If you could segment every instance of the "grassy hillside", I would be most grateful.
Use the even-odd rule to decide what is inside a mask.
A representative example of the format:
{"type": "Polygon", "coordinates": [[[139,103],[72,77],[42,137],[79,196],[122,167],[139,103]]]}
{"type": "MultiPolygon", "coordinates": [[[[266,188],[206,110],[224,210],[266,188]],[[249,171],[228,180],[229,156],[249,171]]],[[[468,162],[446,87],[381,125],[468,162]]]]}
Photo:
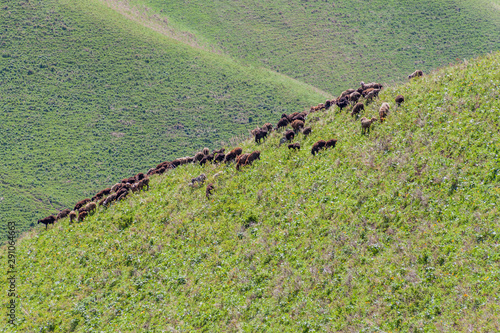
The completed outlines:
{"type": "Polygon", "coordinates": [[[129,20],[97,1],[38,0],[24,1],[0,0],[0,19],[2,30],[0,37],[0,158],[0,240],[4,240],[6,221],[17,221],[22,231],[37,220],[64,207],[72,207],[76,201],[88,196],[122,178],[147,169],[166,159],[184,156],[204,147],[215,148],[223,141],[243,133],[265,120],[278,118],[284,110],[291,111],[325,98],[324,94],[309,86],[265,70],[238,64],[227,58],[186,45],[129,20]]]}
{"type": "MultiPolygon", "coordinates": [[[[402,86],[389,87],[363,112],[365,116],[376,115],[381,102],[390,102],[392,110],[385,124],[375,123],[370,135],[360,135],[360,122],[333,110],[312,114],[307,122],[314,128],[310,138],[297,137],[303,149],[296,153],[278,145],[280,134],[275,133],[259,147],[249,140],[241,144],[245,152],[261,149],[261,160],[237,173],[233,165],[183,166],[161,176],[152,176],[150,192],[138,194],[97,213],[84,222],[70,225],[64,220],[47,231],[37,228],[24,235],[18,244],[18,331],[195,331],[344,331],[447,331],[500,331],[497,316],[500,311],[499,288],[500,166],[500,53],[439,70],[402,86]],[[194,189],[187,185],[191,178],[204,172],[217,189],[210,201],[205,198],[205,187],[194,189]],[[310,148],[318,139],[338,138],[338,146],[311,157],[310,148]],[[393,100],[398,93],[405,96],[406,102],[396,110],[393,100]],[[223,174],[214,181],[217,171],[223,174]]],[[[0,279],[0,288],[5,294],[6,280],[0,279]]],[[[3,331],[13,331],[2,318],[3,331]]],[[[2,266],[7,263],[2,249],[2,266]]]]}
{"type": "Polygon", "coordinates": [[[241,0],[237,1],[166,0],[107,0],[106,3],[135,4],[143,13],[142,18],[156,19],[163,16],[165,25],[183,28],[189,36],[196,36],[201,44],[207,42],[226,53],[238,58],[261,65],[336,94],[347,86],[357,85],[361,80],[386,82],[399,81],[416,69],[430,70],[460,59],[469,58],[500,49],[500,1],[456,0],[425,1],[421,0],[399,1],[373,0],[307,1],[274,0],[270,1],[241,0]]]}

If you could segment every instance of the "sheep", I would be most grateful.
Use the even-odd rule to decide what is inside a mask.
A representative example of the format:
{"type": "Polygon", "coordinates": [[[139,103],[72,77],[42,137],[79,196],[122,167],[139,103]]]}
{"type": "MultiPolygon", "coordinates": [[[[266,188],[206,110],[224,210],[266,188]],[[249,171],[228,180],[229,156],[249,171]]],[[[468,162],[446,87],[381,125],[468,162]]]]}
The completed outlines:
{"type": "Polygon", "coordinates": [[[123,200],[130,192],[129,193],[128,189],[123,188],[117,193],[117,197],[116,200],[119,201],[123,200]]]}
{"type": "Polygon", "coordinates": [[[377,97],[379,92],[380,92],[380,89],[375,89],[371,91],[367,94],[366,93],[365,99],[367,100],[371,100],[375,97],[377,97]]]}
{"type": "Polygon", "coordinates": [[[117,199],[118,195],[118,193],[116,192],[114,193],[113,193],[104,200],[103,205],[104,206],[106,207],[110,205],[113,201],[117,199]]]}
{"type": "Polygon", "coordinates": [[[300,143],[292,143],[294,144],[289,144],[288,147],[288,149],[300,150],[300,143]]]}
{"type": "Polygon", "coordinates": [[[74,210],[77,210],[92,200],[88,198],[87,198],[85,199],[84,199],[80,201],[75,205],[74,210]]]}
{"type": "Polygon", "coordinates": [[[74,220],[76,219],[77,215],[75,211],[71,211],[69,214],[70,224],[73,223],[74,220]]]}
{"type": "Polygon", "coordinates": [[[353,104],[357,103],[359,99],[361,96],[362,95],[358,92],[356,91],[352,93],[351,93],[348,98],[348,99],[351,104],[353,104]]]}
{"type": "Polygon", "coordinates": [[[54,224],[56,220],[56,217],[53,215],[51,215],[42,219],[39,219],[37,224],[41,224],[39,223],[45,224],[47,230],[48,223],[49,224],[54,224]]]}
{"type": "Polygon", "coordinates": [[[311,153],[313,156],[322,149],[326,146],[326,141],[322,140],[320,140],[313,144],[311,151],[311,153]]]}
{"type": "Polygon", "coordinates": [[[362,96],[366,98],[366,96],[370,93],[376,89],[374,88],[370,88],[363,90],[361,94],[362,94],[362,96]]]}
{"type": "Polygon", "coordinates": [[[395,99],[396,104],[397,102],[398,108],[404,101],[404,96],[400,95],[398,95],[395,99]]]}
{"type": "Polygon", "coordinates": [[[136,178],[136,182],[138,182],[146,177],[145,176],[143,173],[139,173],[134,177],[136,178]]]}
{"type": "Polygon", "coordinates": [[[246,153],[239,156],[238,157],[236,161],[236,169],[239,170],[240,170],[240,168],[246,164],[247,158],[248,158],[250,154],[246,153]]]}
{"type": "Polygon", "coordinates": [[[352,93],[356,91],[357,90],[351,89],[346,89],[348,90],[343,91],[340,96],[339,99],[345,98],[349,96],[352,93]]]}
{"type": "Polygon", "coordinates": [[[146,175],[150,176],[151,175],[155,173],[156,172],[156,168],[150,168],[147,173],[146,175]]]}
{"type": "Polygon", "coordinates": [[[413,79],[411,78],[419,77],[423,76],[423,71],[421,70],[417,70],[415,71],[407,77],[409,78],[407,79],[413,79]]]}
{"type": "Polygon", "coordinates": [[[191,186],[194,186],[196,182],[197,183],[202,184],[204,183],[206,179],[206,176],[203,172],[202,174],[196,177],[191,179],[191,186]]]}
{"type": "Polygon", "coordinates": [[[255,151],[251,153],[246,160],[245,165],[252,165],[253,161],[260,159],[260,151],[255,151]]]}
{"type": "Polygon", "coordinates": [[[288,118],[281,118],[278,122],[276,128],[278,130],[282,128],[285,128],[289,123],[289,122],[288,118]]]}
{"type": "Polygon", "coordinates": [[[369,133],[371,124],[376,121],[377,121],[377,118],[373,117],[371,119],[365,118],[367,117],[362,117],[360,121],[361,121],[362,130],[362,134],[364,134],[369,133]]]}
{"type": "Polygon", "coordinates": [[[205,156],[210,154],[210,152],[209,148],[207,148],[205,147],[202,151],[205,156]]]}
{"type": "Polygon", "coordinates": [[[266,138],[268,134],[267,129],[256,129],[254,133],[253,133],[255,137],[255,142],[260,144],[261,140],[266,138]]]}
{"type": "Polygon", "coordinates": [[[107,198],[102,198],[98,203],[99,206],[103,206],[103,205],[107,198]]]}
{"type": "Polygon", "coordinates": [[[175,168],[179,166],[180,164],[181,166],[181,159],[178,158],[178,159],[173,160],[171,163],[172,167],[175,168]]]}
{"type": "Polygon", "coordinates": [[[343,108],[347,107],[349,102],[348,102],[347,98],[342,97],[340,98],[336,101],[336,104],[340,109],[341,112],[343,108]]]}
{"type": "Polygon", "coordinates": [[[273,127],[271,123],[265,123],[262,128],[264,129],[264,128],[269,132],[271,132],[273,127]]]}
{"type": "Polygon", "coordinates": [[[309,136],[307,135],[311,134],[312,130],[312,127],[308,126],[310,127],[307,127],[302,130],[302,134],[305,136],[309,136]]]}
{"type": "Polygon", "coordinates": [[[301,113],[297,112],[292,112],[294,113],[289,114],[287,117],[290,123],[291,122],[292,122],[294,118],[295,117],[299,115],[301,113]]]}
{"type": "Polygon", "coordinates": [[[116,183],[116,184],[112,186],[111,190],[113,191],[111,192],[116,192],[121,188],[122,184],[123,183],[116,183]]]}
{"type": "Polygon", "coordinates": [[[362,102],[358,102],[353,108],[351,114],[351,116],[357,115],[355,116],[357,117],[359,113],[363,110],[364,110],[364,104],[362,102]]]}
{"type": "Polygon", "coordinates": [[[214,155],[212,154],[208,154],[210,155],[206,155],[200,162],[200,165],[203,165],[207,163],[208,162],[209,162],[213,161],[214,157],[214,155]]]}
{"type": "Polygon", "coordinates": [[[384,121],[387,116],[388,116],[390,107],[388,103],[384,102],[381,106],[379,110],[379,118],[381,123],[384,121]]]}
{"type": "Polygon", "coordinates": [[[228,163],[234,161],[238,155],[239,156],[242,152],[242,148],[238,147],[228,153],[225,157],[224,162],[228,163]]]}
{"type": "Polygon", "coordinates": [[[212,193],[215,189],[214,185],[211,183],[209,183],[206,188],[206,195],[207,199],[210,199],[210,197],[212,194],[212,193]]]}
{"type": "Polygon", "coordinates": [[[196,162],[200,162],[203,158],[205,155],[204,156],[203,152],[197,152],[194,157],[194,159],[196,162]]]}
{"type": "Polygon", "coordinates": [[[305,117],[300,114],[295,116],[294,116],[292,120],[292,122],[293,124],[293,121],[298,120],[304,122],[305,122],[305,117]]]}
{"type": "Polygon", "coordinates": [[[290,141],[289,142],[293,140],[295,135],[294,131],[292,130],[288,130],[284,135],[284,136],[286,139],[286,141],[290,141]]]}
{"type": "Polygon", "coordinates": [[[304,127],[304,122],[301,120],[294,120],[291,124],[291,126],[296,134],[297,133],[298,133],[300,129],[304,127]]]}
{"type": "Polygon", "coordinates": [[[106,189],[99,191],[96,195],[92,197],[91,201],[95,201],[100,200],[103,196],[108,195],[113,190],[110,188],[106,188],[106,189]]]}
{"type": "Polygon", "coordinates": [[[365,84],[362,80],[361,84],[361,88],[364,90],[371,88],[377,89],[381,89],[384,87],[381,84],[373,82],[368,84],[365,84]]]}
{"type": "Polygon", "coordinates": [[[64,210],[60,211],[56,217],[56,220],[59,220],[65,218],[71,211],[68,209],[62,209],[64,210]]]}
{"type": "Polygon", "coordinates": [[[90,213],[94,213],[95,212],[97,207],[96,208],[96,203],[94,202],[90,202],[88,203],[84,206],[84,210],[88,212],[90,215],[90,213]]]}
{"type": "Polygon", "coordinates": [[[88,216],[88,212],[87,211],[83,211],[79,213],[78,218],[78,222],[83,222],[84,219],[88,216]]]}
{"type": "MultiPolygon", "coordinates": [[[[219,150],[215,150],[215,148],[212,152],[213,155],[214,153],[214,157],[216,154],[224,154],[225,150],[225,148],[220,148],[219,150]]],[[[272,129],[272,124],[271,127],[272,129]]]]}
{"type": "Polygon", "coordinates": [[[325,148],[334,148],[337,142],[337,140],[335,139],[331,139],[327,141],[326,140],[325,148]]]}
{"type": "Polygon", "coordinates": [[[330,100],[326,100],[325,104],[324,102],[325,106],[325,109],[328,110],[334,103],[334,101],[330,100]]]}

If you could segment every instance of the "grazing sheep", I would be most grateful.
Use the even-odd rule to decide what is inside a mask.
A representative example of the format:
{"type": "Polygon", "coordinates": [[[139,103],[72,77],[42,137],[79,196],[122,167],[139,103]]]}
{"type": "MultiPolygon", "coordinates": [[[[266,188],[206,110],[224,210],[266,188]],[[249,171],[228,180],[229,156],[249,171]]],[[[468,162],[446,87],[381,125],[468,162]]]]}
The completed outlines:
{"type": "Polygon", "coordinates": [[[156,168],[150,168],[147,173],[148,177],[149,176],[155,173],[156,172],[156,168]]]}
{"type": "Polygon", "coordinates": [[[303,115],[299,114],[299,115],[293,117],[292,122],[293,124],[293,121],[298,120],[304,122],[305,122],[305,117],[303,115]]]}
{"type": "Polygon", "coordinates": [[[347,107],[349,103],[347,98],[342,97],[337,100],[336,104],[339,108],[341,112],[343,108],[347,107]]]}
{"type": "Polygon", "coordinates": [[[202,160],[205,155],[204,156],[203,152],[197,152],[194,157],[194,158],[196,162],[200,162],[202,160]]]}
{"type": "Polygon", "coordinates": [[[362,95],[358,92],[356,91],[352,93],[351,93],[348,98],[348,99],[351,104],[353,104],[357,103],[359,99],[361,96],[362,95]]]}
{"type": "Polygon", "coordinates": [[[407,79],[413,79],[411,78],[419,77],[423,76],[423,71],[421,70],[417,70],[415,71],[407,77],[409,78],[407,79]]]}
{"type": "Polygon", "coordinates": [[[288,118],[281,118],[278,122],[276,128],[278,130],[282,128],[285,128],[289,123],[289,122],[288,118]]]}
{"type": "Polygon", "coordinates": [[[300,143],[292,143],[294,144],[289,144],[288,147],[288,149],[300,150],[300,143]]]}
{"type": "Polygon", "coordinates": [[[87,203],[84,207],[84,210],[88,212],[90,215],[90,213],[94,213],[95,212],[97,207],[95,202],[91,202],[87,203]]]}
{"type": "Polygon", "coordinates": [[[334,148],[337,142],[337,140],[335,139],[331,139],[327,141],[326,140],[325,148],[334,148]]]}
{"type": "Polygon", "coordinates": [[[102,198],[98,203],[99,206],[103,206],[103,205],[106,200],[106,198],[102,198]]]}
{"type": "Polygon", "coordinates": [[[260,159],[260,156],[261,152],[259,151],[254,151],[248,156],[246,160],[245,165],[252,165],[252,164],[255,160],[260,159]]]}
{"type": "Polygon", "coordinates": [[[260,144],[261,140],[266,138],[268,134],[267,129],[256,129],[254,133],[253,133],[255,137],[255,142],[260,144]]]}
{"type": "Polygon", "coordinates": [[[129,190],[124,188],[120,190],[121,191],[117,193],[117,197],[116,200],[119,201],[123,200],[130,192],[128,191],[129,190]]]}
{"type": "Polygon", "coordinates": [[[234,161],[237,157],[238,156],[242,153],[242,148],[238,147],[228,153],[225,157],[224,162],[228,163],[234,161]]]}
{"type": "Polygon", "coordinates": [[[84,199],[80,201],[75,205],[74,210],[77,210],[92,200],[88,198],[87,198],[85,199],[84,199]]]}
{"type": "Polygon", "coordinates": [[[348,89],[344,91],[343,91],[340,96],[339,99],[346,98],[351,94],[357,90],[354,89],[348,89]]]}
{"type": "Polygon", "coordinates": [[[290,114],[286,117],[288,118],[289,122],[292,122],[295,117],[301,114],[298,112],[294,112],[290,114]]]}
{"type": "Polygon", "coordinates": [[[297,133],[298,133],[300,129],[304,127],[304,122],[301,120],[294,120],[291,124],[291,126],[296,134],[297,133]]]}
{"type": "Polygon", "coordinates": [[[103,203],[103,206],[107,207],[108,206],[114,201],[117,199],[118,195],[118,193],[116,192],[114,193],[113,193],[106,198],[103,203]]]}
{"type": "Polygon", "coordinates": [[[94,201],[100,200],[103,196],[108,195],[110,194],[112,190],[111,188],[107,188],[105,189],[100,191],[94,196],[93,196],[91,200],[94,201]]]}
{"type": "Polygon", "coordinates": [[[88,216],[88,212],[87,211],[83,211],[79,213],[78,216],[78,222],[83,222],[84,219],[88,216]]]}
{"type": "Polygon", "coordinates": [[[136,182],[138,182],[146,177],[145,176],[143,173],[139,173],[134,177],[136,178],[136,182]]]}
{"type": "Polygon", "coordinates": [[[202,174],[196,177],[191,179],[191,183],[189,183],[193,186],[198,182],[199,184],[203,184],[204,183],[206,179],[206,176],[203,172],[202,174]]]}
{"type": "Polygon", "coordinates": [[[358,116],[361,111],[364,110],[364,104],[362,102],[358,102],[353,108],[351,114],[351,116],[355,116],[354,115],[358,116]]]}
{"type": "Polygon", "coordinates": [[[288,130],[284,135],[285,139],[290,142],[291,141],[294,139],[295,134],[293,130],[288,130]]]}
{"type": "Polygon", "coordinates": [[[122,184],[123,183],[116,183],[116,184],[112,186],[111,190],[113,191],[111,192],[116,192],[121,188],[122,184]]]}
{"type": "Polygon", "coordinates": [[[315,143],[314,143],[312,147],[311,152],[313,156],[321,150],[326,146],[326,141],[322,140],[320,140],[315,143]]]}
{"type": "Polygon", "coordinates": [[[53,215],[51,215],[42,219],[39,219],[37,224],[41,224],[39,223],[45,224],[47,230],[48,223],[49,224],[54,224],[56,220],[56,217],[53,215]]]}
{"type": "Polygon", "coordinates": [[[373,82],[368,84],[365,84],[362,80],[361,84],[361,88],[364,90],[371,88],[377,89],[381,89],[384,87],[381,84],[373,82]]]}
{"type": "Polygon", "coordinates": [[[381,123],[384,121],[387,116],[388,116],[390,107],[388,103],[384,102],[381,106],[379,110],[379,118],[381,123]]]}
{"type": "Polygon", "coordinates": [[[225,158],[226,155],[223,153],[217,153],[214,159],[214,162],[219,163],[223,162],[225,158]]]}
{"type": "Polygon", "coordinates": [[[211,183],[207,185],[206,191],[206,195],[207,199],[210,199],[210,197],[212,194],[212,193],[215,189],[214,185],[211,183]]]}
{"type": "Polygon", "coordinates": [[[269,132],[271,132],[273,127],[271,123],[265,123],[262,128],[264,128],[269,132]]]}
{"type": "Polygon", "coordinates": [[[203,165],[208,162],[212,162],[214,158],[214,155],[212,154],[208,154],[210,155],[206,155],[200,162],[200,165],[203,165]]]}
{"type": "Polygon", "coordinates": [[[305,136],[307,136],[312,133],[312,127],[307,127],[302,130],[302,134],[305,136]]]}
{"type": "Polygon", "coordinates": [[[400,95],[398,95],[395,99],[396,104],[397,102],[398,108],[404,101],[404,96],[400,95]]]}
{"type": "Polygon", "coordinates": [[[171,163],[172,167],[175,168],[181,165],[181,159],[180,158],[173,160],[171,163]]]}
{"type": "Polygon", "coordinates": [[[250,154],[248,153],[244,153],[246,154],[239,155],[236,161],[236,169],[239,170],[240,170],[240,168],[246,164],[247,158],[248,158],[250,154]]]}
{"type": "Polygon", "coordinates": [[[150,180],[149,178],[145,178],[143,179],[139,182],[137,186],[138,186],[139,191],[142,190],[144,190],[145,187],[147,191],[148,190],[150,189],[149,184],[150,180]]]}
{"type": "Polygon", "coordinates": [[[377,121],[377,118],[373,117],[371,119],[365,118],[367,117],[362,117],[360,121],[361,121],[362,130],[362,134],[364,134],[369,133],[371,124],[376,121],[377,121]]]}
{"type": "Polygon", "coordinates": [[[209,155],[210,153],[210,152],[209,148],[207,148],[205,147],[202,151],[204,155],[209,155]]]}
{"type": "Polygon", "coordinates": [[[369,101],[370,101],[375,97],[377,97],[380,91],[380,89],[375,89],[371,91],[367,94],[366,93],[365,99],[369,101]]]}
{"type": "Polygon", "coordinates": [[[71,211],[69,214],[70,224],[73,223],[74,220],[76,219],[77,215],[75,211],[71,211]]]}
{"type": "Polygon", "coordinates": [[[65,218],[71,211],[69,209],[65,209],[61,211],[60,211],[56,217],[56,220],[59,220],[65,218]]]}
{"type": "Polygon", "coordinates": [[[366,98],[366,96],[370,93],[376,89],[374,88],[369,88],[367,89],[362,91],[362,96],[366,98]]]}

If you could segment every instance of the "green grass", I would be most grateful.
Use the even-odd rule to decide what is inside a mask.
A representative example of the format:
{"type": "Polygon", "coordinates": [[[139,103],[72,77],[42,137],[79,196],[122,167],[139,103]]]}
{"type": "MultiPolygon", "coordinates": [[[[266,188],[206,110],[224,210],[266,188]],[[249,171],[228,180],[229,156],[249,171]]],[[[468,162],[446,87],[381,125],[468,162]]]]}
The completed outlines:
{"type": "Polygon", "coordinates": [[[325,94],[312,87],[267,70],[239,64],[229,58],[191,47],[130,21],[98,1],[90,0],[81,1],[53,0],[10,1],[0,0],[0,20],[2,27],[0,38],[0,163],[0,241],[4,241],[6,221],[16,221],[21,231],[25,230],[37,220],[62,208],[73,207],[74,203],[123,178],[148,169],[162,161],[192,154],[205,146],[216,149],[221,142],[242,134],[267,120],[278,119],[283,111],[290,112],[326,98],[325,94]]]}
{"type": "MultiPolygon", "coordinates": [[[[240,331],[244,332],[397,331],[491,332],[500,330],[497,318],[500,311],[499,229],[500,175],[500,53],[445,68],[404,85],[387,87],[363,114],[375,116],[382,101],[391,103],[391,113],[384,124],[375,123],[369,136],[361,135],[360,124],[345,113],[330,111],[313,114],[307,122],[313,126],[313,135],[296,139],[303,147],[299,153],[277,145],[281,134],[275,133],[259,147],[249,140],[241,143],[245,152],[261,149],[261,160],[237,173],[234,166],[182,166],[162,176],[152,176],[150,191],[136,195],[95,214],[83,223],[70,225],[64,220],[47,230],[36,228],[19,239],[17,256],[18,284],[18,332],[79,331],[240,331]],[[187,181],[203,172],[218,190],[209,201],[204,197],[205,188],[191,189],[187,181]],[[338,146],[312,157],[309,149],[316,140],[338,138],[338,146]],[[405,96],[406,102],[396,110],[393,100],[398,93],[405,96]],[[214,181],[216,171],[223,174],[214,181]]],[[[2,317],[3,331],[13,332],[2,317]]],[[[0,288],[5,295],[6,280],[0,279],[0,288]]],[[[6,264],[4,247],[1,263],[6,264]]]]}
{"type": "Polygon", "coordinates": [[[360,81],[401,82],[416,69],[429,70],[456,62],[456,58],[467,59],[500,49],[500,1],[454,0],[427,1],[423,0],[395,1],[379,0],[305,1],[274,0],[268,1],[241,0],[237,1],[206,0],[131,0],[130,3],[136,5],[143,18],[159,21],[158,17],[166,18],[167,25],[185,31],[202,45],[208,45],[247,63],[254,63],[290,76],[334,94],[338,94],[348,87],[357,86],[360,81]]]}

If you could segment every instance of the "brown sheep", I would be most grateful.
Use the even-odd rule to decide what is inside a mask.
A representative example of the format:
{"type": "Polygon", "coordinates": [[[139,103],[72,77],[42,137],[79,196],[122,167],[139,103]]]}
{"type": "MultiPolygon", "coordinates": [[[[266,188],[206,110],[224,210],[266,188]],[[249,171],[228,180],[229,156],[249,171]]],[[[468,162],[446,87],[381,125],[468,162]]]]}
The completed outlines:
{"type": "Polygon", "coordinates": [[[259,151],[254,151],[248,156],[246,160],[245,165],[252,165],[252,164],[255,160],[260,159],[260,156],[261,152],[259,151]]]}
{"type": "Polygon", "coordinates": [[[116,184],[112,186],[111,190],[113,191],[111,192],[116,192],[122,187],[122,183],[116,183],[116,184]]]}
{"type": "Polygon", "coordinates": [[[326,141],[322,140],[320,140],[315,143],[314,143],[312,147],[311,152],[313,156],[321,150],[326,146],[326,141]]]}
{"type": "Polygon", "coordinates": [[[396,104],[397,102],[398,108],[404,101],[404,96],[400,95],[398,95],[395,99],[396,104]]]}
{"type": "Polygon", "coordinates": [[[380,89],[375,89],[371,91],[365,96],[366,100],[371,100],[375,97],[377,97],[380,91],[380,89]]]}
{"type": "Polygon", "coordinates": [[[367,117],[362,117],[360,121],[361,121],[362,130],[362,134],[364,134],[369,133],[371,124],[376,121],[377,121],[377,118],[373,117],[371,119],[365,118],[367,117]]]}
{"type": "Polygon", "coordinates": [[[56,220],[59,220],[65,218],[71,211],[69,209],[65,209],[61,211],[60,211],[56,217],[56,220]]]}
{"type": "Polygon", "coordinates": [[[305,117],[303,115],[299,114],[299,115],[294,116],[292,120],[292,122],[293,124],[293,121],[298,120],[303,121],[301,122],[305,122],[305,117]]]}
{"type": "Polygon", "coordinates": [[[351,94],[357,90],[352,89],[348,89],[344,91],[343,91],[340,96],[339,99],[346,98],[351,94]]]}
{"type": "Polygon", "coordinates": [[[390,107],[388,103],[384,102],[381,106],[379,110],[379,118],[381,123],[384,121],[387,116],[388,116],[390,107]]]}
{"type": "Polygon", "coordinates": [[[90,202],[88,203],[84,206],[84,210],[88,212],[90,215],[90,213],[94,213],[95,212],[97,207],[96,208],[96,203],[94,202],[90,202]]]}
{"type": "Polygon", "coordinates": [[[325,106],[326,111],[327,110],[328,110],[334,103],[335,105],[334,100],[326,100],[325,104],[324,102],[325,106]]]}
{"type": "Polygon", "coordinates": [[[88,198],[87,198],[85,199],[84,199],[80,201],[75,205],[74,210],[77,210],[92,200],[88,198]]]}
{"type": "Polygon", "coordinates": [[[288,149],[300,150],[300,143],[292,143],[294,144],[289,144],[288,147],[288,149]]]}
{"type": "Polygon", "coordinates": [[[297,133],[298,133],[300,129],[304,127],[304,122],[301,120],[294,120],[291,124],[291,126],[296,134],[297,133]]]}
{"type": "Polygon", "coordinates": [[[294,118],[295,117],[299,115],[301,113],[297,112],[292,112],[294,113],[289,114],[287,117],[290,122],[292,122],[294,118]]]}
{"type": "Polygon", "coordinates": [[[112,189],[110,188],[106,188],[106,189],[99,191],[96,195],[92,197],[92,201],[96,201],[101,199],[103,196],[108,195],[111,193],[112,189]]]}
{"type": "Polygon", "coordinates": [[[422,77],[423,75],[423,71],[421,70],[417,70],[415,71],[407,77],[409,78],[407,79],[411,79],[417,77],[422,77]]]}
{"type": "Polygon", "coordinates": [[[242,153],[242,148],[238,147],[228,153],[225,157],[224,162],[228,163],[234,161],[237,157],[238,156],[242,153]]]}
{"type": "Polygon", "coordinates": [[[278,130],[282,128],[285,128],[289,123],[289,122],[288,118],[281,118],[278,122],[276,128],[278,130]]]}
{"type": "Polygon", "coordinates": [[[337,142],[337,140],[335,139],[331,139],[327,141],[326,140],[325,148],[334,148],[337,142]]]}
{"type": "Polygon", "coordinates": [[[74,220],[76,219],[77,215],[75,211],[71,211],[69,214],[70,224],[73,223],[74,220]]]}
{"type": "Polygon", "coordinates": [[[217,153],[214,159],[214,162],[219,163],[223,162],[225,158],[226,155],[223,153],[217,153]]]}
{"type": "Polygon", "coordinates": [[[361,84],[361,88],[364,90],[371,88],[377,89],[381,89],[384,87],[381,84],[373,82],[371,83],[365,84],[362,80],[361,84]]]}
{"type": "Polygon", "coordinates": [[[348,98],[348,99],[351,104],[353,104],[357,103],[359,99],[361,96],[362,95],[358,92],[356,91],[352,93],[351,93],[348,98]]]}
{"type": "Polygon", "coordinates": [[[291,141],[294,139],[295,134],[293,130],[288,130],[284,135],[285,139],[290,142],[291,141]]]}
{"type": "Polygon", "coordinates": [[[156,168],[150,168],[147,173],[146,175],[151,176],[149,175],[155,174],[156,170],[156,168]]]}
{"type": "Polygon", "coordinates": [[[307,136],[312,133],[312,127],[307,127],[302,130],[302,134],[305,136],[307,136]]]}
{"type": "Polygon", "coordinates": [[[263,127],[261,128],[265,129],[264,128],[269,132],[271,132],[273,127],[271,123],[265,123],[263,127]]]}
{"type": "Polygon", "coordinates": [[[364,104],[362,102],[358,102],[353,108],[351,114],[351,116],[355,116],[354,115],[358,116],[359,113],[363,110],[364,110],[364,104]]]}
{"type": "Polygon", "coordinates": [[[200,165],[204,165],[204,164],[212,162],[214,158],[214,154],[208,154],[210,155],[206,155],[200,162],[200,165]]]}
{"type": "Polygon", "coordinates": [[[115,200],[119,201],[123,200],[130,192],[129,193],[128,189],[122,189],[121,191],[117,193],[117,199],[115,200]]]}
{"type": "Polygon", "coordinates": [[[238,157],[236,161],[236,169],[239,170],[240,170],[240,168],[246,164],[247,159],[250,154],[246,153],[239,156],[238,157]]]}
{"type": "Polygon", "coordinates": [[[213,191],[215,191],[215,188],[213,184],[211,183],[207,185],[206,191],[206,195],[207,199],[210,199],[210,195],[211,196],[213,191]]]}
{"type": "Polygon", "coordinates": [[[376,89],[374,88],[370,88],[363,90],[361,94],[362,94],[362,96],[366,98],[366,96],[370,93],[376,89]]]}
{"type": "Polygon", "coordinates": [[[253,133],[255,137],[255,142],[260,144],[261,140],[266,138],[268,134],[267,129],[256,129],[254,133],[253,133]]]}
{"type": "Polygon", "coordinates": [[[88,216],[88,212],[87,211],[83,211],[79,213],[78,218],[78,222],[83,222],[84,219],[88,216]]]}
{"type": "Polygon", "coordinates": [[[51,215],[42,219],[39,219],[37,224],[41,224],[39,223],[45,224],[47,230],[48,223],[49,224],[54,224],[56,220],[56,217],[53,215],[51,215]]]}
{"type": "Polygon", "coordinates": [[[149,190],[149,180],[150,182],[149,178],[145,178],[143,179],[139,182],[137,186],[139,190],[139,191],[144,189],[146,186],[146,190],[149,190]]]}
{"type": "Polygon", "coordinates": [[[339,108],[341,112],[343,108],[347,107],[349,102],[348,102],[347,98],[342,97],[337,100],[336,104],[339,108]]]}
{"type": "Polygon", "coordinates": [[[135,176],[136,182],[138,182],[146,177],[145,176],[143,173],[139,173],[135,176]]]}
{"type": "Polygon", "coordinates": [[[205,156],[210,154],[210,152],[209,148],[207,148],[205,147],[202,151],[205,156]]]}
{"type": "Polygon", "coordinates": [[[98,203],[99,206],[103,206],[103,205],[106,200],[106,198],[102,198],[98,203]]]}
{"type": "Polygon", "coordinates": [[[113,193],[104,200],[103,205],[103,206],[107,207],[108,206],[114,201],[117,199],[118,195],[118,193],[116,192],[114,193],[113,193]]]}
{"type": "Polygon", "coordinates": [[[204,156],[203,152],[197,152],[194,157],[194,158],[196,162],[200,162],[202,160],[205,155],[204,156]]]}

